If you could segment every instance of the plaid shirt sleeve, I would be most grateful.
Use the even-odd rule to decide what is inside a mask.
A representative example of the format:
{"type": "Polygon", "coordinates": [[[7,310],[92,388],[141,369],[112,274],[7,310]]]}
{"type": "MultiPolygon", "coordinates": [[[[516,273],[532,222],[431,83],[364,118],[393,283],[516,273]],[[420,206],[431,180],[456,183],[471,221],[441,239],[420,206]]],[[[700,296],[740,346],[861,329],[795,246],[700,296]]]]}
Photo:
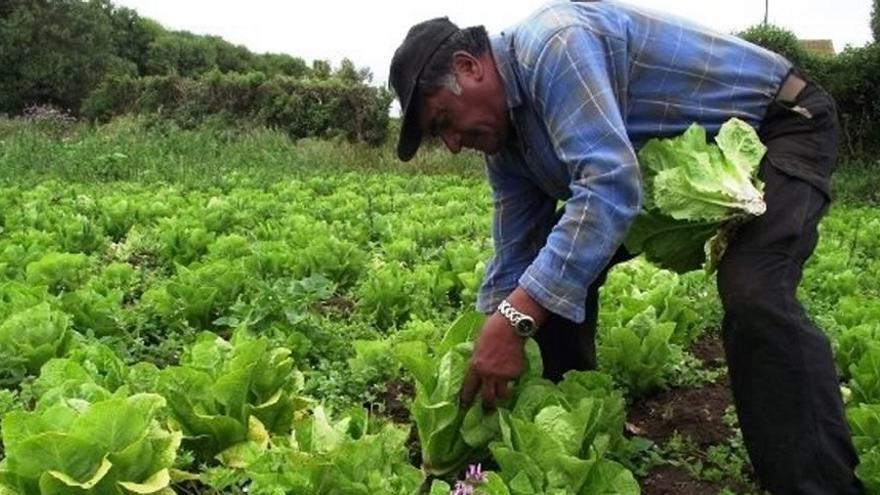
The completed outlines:
{"type": "Polygon", "coordinates": [[[555,219],[555,200],[545,194],[530,180],[524,176],[511,173],[501,157],[488,157],[487,162],[487,172],[493,195],[494,210],[493,225],[494,255],[487,267],[486,274],[478,296],[477,310],[486,313],[494,312],[500,302],[512,292],[517,286],[519,278],[534,259],[543,245],[547,234],[552,227],[555,219]]]}
{"type": "Polygon", "coordinates": [[[564,204],[564,213],[551,232],[544,246],[519,279],[519,285],[545,308],[570,320],[581,322],[585,319],[584,303],[589,285],[595,280],[616,252],[640,207],[641,195],[640,175],[635,152],[628,136],[621,108],[626,85],[615,60],[625,60],[626,41],[595,33],[579,26],[569,26],[558,30],[533,52],[535,56],[525,62],[527,91],[549,135],[556,155],[569,168],[571,197],[564,204]]]}

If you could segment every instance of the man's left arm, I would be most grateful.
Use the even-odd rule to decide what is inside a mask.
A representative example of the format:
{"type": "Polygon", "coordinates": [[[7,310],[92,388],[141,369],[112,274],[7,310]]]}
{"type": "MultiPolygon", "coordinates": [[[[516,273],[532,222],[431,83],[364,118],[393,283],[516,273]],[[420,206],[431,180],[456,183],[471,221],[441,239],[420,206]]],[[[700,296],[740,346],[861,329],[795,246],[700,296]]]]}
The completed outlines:
{"type": "Polygon", "coordinates": [[[641,194],[640,176],[636,154],[628,137],[623,114],[621,93],[627,89],[614,75],[626,66],[623,41],[596,34],[582,27],[572,26],[558,31],[545,45],[530,68],[530,94],[552,140],[556,156],[566,164],[571,175],[571,196],[564,205],[564,213],[536,258],[519,280],[520,289],[542,307],[575,322],[584,321],[584,303],[588,289],[614,255],[640,208],[641,194]]]}

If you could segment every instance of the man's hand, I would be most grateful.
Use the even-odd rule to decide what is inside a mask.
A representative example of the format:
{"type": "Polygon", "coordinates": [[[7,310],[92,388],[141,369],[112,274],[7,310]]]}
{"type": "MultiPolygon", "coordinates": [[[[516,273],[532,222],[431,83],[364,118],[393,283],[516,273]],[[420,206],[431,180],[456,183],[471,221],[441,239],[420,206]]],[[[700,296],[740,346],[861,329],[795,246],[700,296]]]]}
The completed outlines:
{"type": "Polygon", "coordinates": [[[496,399],[508,397],[509,392],[508,383],[522,374],[525,365],[524,340],[516,334],[507,319],[495,312],[485,323],[475,346],[468,373],[465,379],[461,395],[461,399],[464,405],[469,405],[475,397],[477,392],[481,391],[483,408],[490,410],[494,408],[496,399]]]}
{"type": "MultiPolygon", "coordinates": [[[[491,315],[484,325],[475,346],[469,369],[462,388],[461,397],[462,403],[466,406],[470,404],[476,396],[477,392],[481,392],[483,407],[490,410],[494,408],[496,400],[506,398],[509,394],[509,382],[516,379],[523,373],[525,365],[525,340],[516,334],[508,320],[497,312],[491,315]]],[[[545,319],[546,311],[531,299],[526,292],[518,287],[508,299],[515,308],[528,314],[534,318],[539,326],[545,319]]]]}

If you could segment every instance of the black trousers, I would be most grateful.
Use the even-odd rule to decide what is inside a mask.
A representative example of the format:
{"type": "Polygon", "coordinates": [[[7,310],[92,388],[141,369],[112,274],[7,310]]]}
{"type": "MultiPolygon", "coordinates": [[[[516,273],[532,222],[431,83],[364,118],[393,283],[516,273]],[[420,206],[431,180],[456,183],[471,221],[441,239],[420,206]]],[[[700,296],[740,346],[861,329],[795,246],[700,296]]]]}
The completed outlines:
{"type": "MultiPolygon", "coordinates": [[[[829,181],[837,154],[838,130],[836,108],[829,94],[811,82],[793,102],[773,102],[758,132],[768,149],[759,172],[765,183],[766,213],[740,228],[720,264],[717,281],[725,313],[722,326],[723,338],[737,413],[750,459],[764,488],[775,495],[845,495],[865,493],[853,471],[858,461],[847,425],[829,340],[810,320],[795,296],[804,263],[812,253],[818,241],[817,225],[829,206],[829,181]]],[[[555,315],[546,324],[555,331],[536,334],[545,364],[545,377],[558,382],[566,370],[596,368],[595,336],[598,313],[598,291],[608,270],[588,290],[585,321],[579,325],[555,315]]],[[[628,258],[627,253],[619,251],[610,265],[628,258]]]]}

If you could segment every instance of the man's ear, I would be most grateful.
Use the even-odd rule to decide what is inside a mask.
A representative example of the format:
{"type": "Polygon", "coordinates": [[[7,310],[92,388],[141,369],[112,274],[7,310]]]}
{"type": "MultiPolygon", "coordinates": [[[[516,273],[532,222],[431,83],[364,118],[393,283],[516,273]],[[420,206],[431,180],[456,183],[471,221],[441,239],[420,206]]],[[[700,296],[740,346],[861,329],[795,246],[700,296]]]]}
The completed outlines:
{"type": "Polygon", "coordinates": [[[481,60],[475,57],[467,51],[460,50],[453,53],[453,69],[458,75],[468,77],[477,81],[479,81],[483,78],[484,72],[484,65],[481,60]]]}

